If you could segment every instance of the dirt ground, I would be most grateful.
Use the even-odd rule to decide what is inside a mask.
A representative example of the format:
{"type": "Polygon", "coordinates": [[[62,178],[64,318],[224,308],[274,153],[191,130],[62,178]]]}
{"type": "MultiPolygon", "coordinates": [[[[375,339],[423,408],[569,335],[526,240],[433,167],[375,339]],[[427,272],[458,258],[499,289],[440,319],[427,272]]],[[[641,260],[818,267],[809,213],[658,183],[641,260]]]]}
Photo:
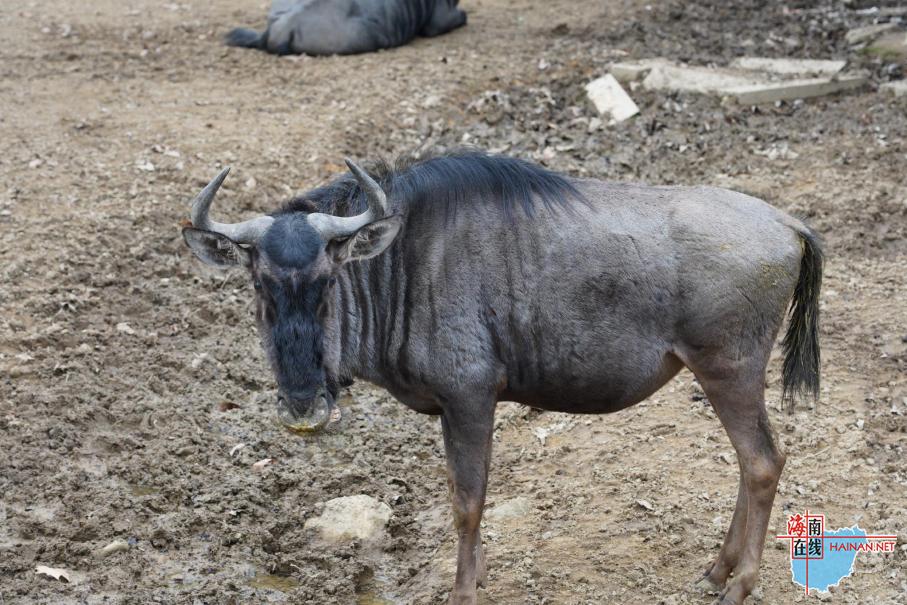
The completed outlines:
{"type": "MultiPolygon", "coordinates": [[[[343,155],[366,159],[471,145],[531,158],[572,174],[657,183],[710,183],[753,193],[807,219],[826,238],[828,261],[822,302],[823,386],[819,403],[788,414],[780,410],[777,355],[768,374],[770,414],[788,455],[769,534],[784,532],[785,514],[808,509],[825,513],[831,527],[858,525],[871,533],[900,535],[895,554],[859,555],[854,574],[823,601],[868,604],[907,604],[907,307],[907,100],[882,97],[875,87],[903,72],[897,61],[848,51],[842,37],[846,28],[868,23],[851,10],[862,2],[698,2],[462,0],[471,22],[462,30],[392,51],[354,57],[284,58],[224,47],[219,39],[232,25],[262,25],[265,0],[225,0],[214,3],[43,0],[0,5],[0,604],[440,603],[453,583],[454,551],[439,422],[407,410],[381,391],[357,383],[346,397],[343,430],[301,439],[275,424],[274,386],[253,332],[251,287],[242,273],[218,273],[193,260],[178,231],[193,194],[226,163],[234,169],[217,202],[218,216],[234,220],[265,210],[339,171],[343,155]],[[873,72],[872,85],[851,94],[753,109],[701,97],[633,91],[643,115],[616,126],[598,125],[583,98],[583,85],[616,58],[657,56],[720,64],[742,54],[846,59],[873,72]],[[371,495],[393,507],[390,535],[379,548],[319,546],[302,526],[329,498],[358,494],[371,495]],[[69,584],[34,574],[38,564],[68,569],[69,584]],[[114,540],[128,541],[130,549],[100,559],[94,552],[114,540]],[[250,467],[263,458],[275,459],[262,473],[250,467]]],[[[710,603],[686,588],[716,553],[735,503],[737,470],[733,450],[690,374],[686,371],[650,400],[613,416],[585,417],[540,413],[508,403],[500,405],[488,506],[524,496],[529,504],[525,516],[484,522],[490,574],[479,603],[650,604],[710,603]]],[[[773,604],[811,601],[791,582],[787,548],[768,537],[756,601],[773,604]]]]}

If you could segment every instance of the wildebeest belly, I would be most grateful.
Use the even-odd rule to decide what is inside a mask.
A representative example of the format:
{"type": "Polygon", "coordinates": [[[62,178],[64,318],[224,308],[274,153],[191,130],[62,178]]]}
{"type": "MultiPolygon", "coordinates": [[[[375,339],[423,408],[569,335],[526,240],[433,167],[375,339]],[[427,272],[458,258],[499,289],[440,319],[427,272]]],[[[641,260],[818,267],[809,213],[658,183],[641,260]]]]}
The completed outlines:
{"type": "Polygon", "coordinates": [[[504,363],[506,378],[506,393],[501,397],[546,409],[582,413],[613,412],[640,401],[662,386],[681,367],[672,352],[678,309],[677,279],[672,255],[661,252],[662,244],[656,236],[642,237],[630,231],[599,231],[594,239],[562,241],[543,251],[525,250],[518,262],[501,269],[508,276],[495,288],[501,295],[490,304],[496,311],[488,322],[496,357],[504,363]]]}
{"type": "Polygon", "coordinates": [[[589,342],[562,343],[563,355],[551,354],[554,342],[534,351],[524,350],[518,359],[508,364],[506,384],[499,396],[499,400],[509,400],[552,411],[579,413],[606,413],[618,411],[641,401],[659,389],[679,371],[683,364],[672,354],[670,344],[664,339],[653,336],[632,342],[620,337],[609,342],[597,342],[597,350],[581,352],[589,346],[589,342]]]}

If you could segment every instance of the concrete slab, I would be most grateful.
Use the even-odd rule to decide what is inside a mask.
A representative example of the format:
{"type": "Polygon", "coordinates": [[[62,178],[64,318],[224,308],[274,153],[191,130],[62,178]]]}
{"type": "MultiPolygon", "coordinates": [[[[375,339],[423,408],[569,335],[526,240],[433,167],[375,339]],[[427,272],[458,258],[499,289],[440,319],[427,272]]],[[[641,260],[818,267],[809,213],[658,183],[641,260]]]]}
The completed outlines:
{"type": "Polygon", "coordinates": [[[616,122],[621,122],[639,113],[639,108],[612,74],[608,74],[593,81],[586,85],[587,94],[597,110],[600,114],[609,116],[616,122]]]}
{"type": "Polygon", "coordinates": [[[609,71],[620,83],[627,83],[642,80],[655,66],[669,63],[665,58],[651,58],[647,59],[620,62],[611,65],[609,71]]]}
{"type": "Polygon", "coordinates": [[[646,88],[652,90],[687,92],[706,94],[719,94],[728,89],[740,87],[764,84],[764,78],[753,73],[733,70],[681,65],[667,63],[654,66],[641,84],[646,88]]]}
{"type": "Polygon", "coordinates": [[[833,78],[818,78],[789,80],[728,88],[724,91],[726,95],[745,105],[753,105],[798,99],[802,99],[823,96],[854,89],[864,86],[869,80],[868,75],[863,73],[852,73],[833,78]]]}
{"type": "Polygon", "coordinates": [[[758,71],[781,75],[832,75],[840,72],[847,65],[845,60],[826,60],[754,57],[740,57],[731,62],[729,67],[753,71],[758,71]]]}
{"type": "Polygon", "coordinates": [[[907,97],[907,80],[899,80],[882,84],[879,89],[881,92],[892,95],[895,97],[907,97]]]}
{"type": "Polygon", "coordinates": [[[871,41],[883,34],[887,32],[892,31],[898,28],[898,23],[888,22],[890,23],[879,24],[862,27],[850,30],[845,35],[845,40],[848,44],[853,45],[871,41]]]}

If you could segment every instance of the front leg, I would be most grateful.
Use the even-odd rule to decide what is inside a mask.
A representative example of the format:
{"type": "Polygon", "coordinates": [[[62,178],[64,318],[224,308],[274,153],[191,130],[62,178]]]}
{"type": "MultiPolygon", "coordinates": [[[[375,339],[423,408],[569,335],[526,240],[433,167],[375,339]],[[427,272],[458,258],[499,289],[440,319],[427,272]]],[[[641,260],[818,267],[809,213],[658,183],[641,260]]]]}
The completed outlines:
{"type": "Polygon", "coordinates": [[[454,521],[458,536],[458,548],[456,582],[449,601],[451,605],[474,605],[477,599],[476,588],[485,581],[485,558],[479,528],[484,506],[491,449],[495,403],[493,399],[476,404],[456,404],[445,409],[441,417],[448,468],[448,483],[453,506],[454,521]]]}

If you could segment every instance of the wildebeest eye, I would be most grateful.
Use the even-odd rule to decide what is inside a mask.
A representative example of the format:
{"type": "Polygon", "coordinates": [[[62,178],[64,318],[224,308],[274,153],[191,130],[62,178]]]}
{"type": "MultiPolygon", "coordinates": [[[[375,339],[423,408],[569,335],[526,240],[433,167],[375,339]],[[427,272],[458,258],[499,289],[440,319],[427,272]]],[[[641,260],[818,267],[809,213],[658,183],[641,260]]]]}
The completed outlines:
{"type": "Polygon", "coordinates": [[[255,290],[260,291],[262,287],[262,285],[260,281],[256,279],[254,280],[253,281],[253,286],[255,290]]]}

